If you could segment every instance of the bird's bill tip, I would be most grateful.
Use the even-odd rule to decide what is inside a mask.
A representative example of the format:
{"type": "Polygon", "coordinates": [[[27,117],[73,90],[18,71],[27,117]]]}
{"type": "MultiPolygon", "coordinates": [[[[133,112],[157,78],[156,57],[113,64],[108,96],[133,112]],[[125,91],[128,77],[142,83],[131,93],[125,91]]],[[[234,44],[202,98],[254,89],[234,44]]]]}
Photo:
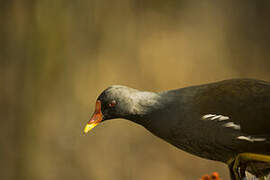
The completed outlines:
{"type": "Polygon", "coordinates": [[[85,127],[83,131],[85,135],[87,133],[100,123],[103,119],[103,116],[101,110],[101,102],[98,100],[97,99],[95,111],[92,117],[85,127]]]}
{"type": "Polygon", "coordinates": [[[83,131],[84,133],[85,134],[86,134],[96,126],[99,124],[97,123],[93,123],[89,124],[89,122],[85,127],[83,131]]]}

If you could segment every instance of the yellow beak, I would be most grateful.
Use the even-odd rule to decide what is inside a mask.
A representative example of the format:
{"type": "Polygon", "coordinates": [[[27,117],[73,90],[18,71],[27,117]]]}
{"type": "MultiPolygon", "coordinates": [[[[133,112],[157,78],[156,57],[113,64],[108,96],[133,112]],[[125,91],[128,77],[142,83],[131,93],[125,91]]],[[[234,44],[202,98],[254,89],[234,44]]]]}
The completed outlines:
{"type": "Polygon", "coordinates": [[[100,100],[97,100],[96,104],[95,111],[92,117],[85,127],[83,132],[86,134],[87,133],[96,126],[102,121],[103,117],[101,110],[101,104],[100,100]]]}
{"type": "Polygon", "coordinates": [[[84,129],[84,133],[86,134],[87,133],[96,126],[99,124],[97,123],[93,123],[91,124],[87,124],[84,129]]]}

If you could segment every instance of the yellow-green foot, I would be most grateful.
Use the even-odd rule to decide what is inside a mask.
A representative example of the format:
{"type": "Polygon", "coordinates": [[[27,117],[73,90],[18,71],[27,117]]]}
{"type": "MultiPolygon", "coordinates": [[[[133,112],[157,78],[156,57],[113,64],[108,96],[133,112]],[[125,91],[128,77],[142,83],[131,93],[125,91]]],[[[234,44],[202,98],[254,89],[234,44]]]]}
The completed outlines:
{"type": "Polygon", "coordinates": [[[261,180],[265,180],[268,170],[266,169],[270,168],[270,157],[269,155],[265,155],[252,153],[240,153],[242,154],[238,154],[235,159],[231,160],[230,160],[229,164],[228,162],[231,175],[231,179],[234,180],[244,180],[246,177],[245,171],[247,170],[253,174],[261,180]]]}

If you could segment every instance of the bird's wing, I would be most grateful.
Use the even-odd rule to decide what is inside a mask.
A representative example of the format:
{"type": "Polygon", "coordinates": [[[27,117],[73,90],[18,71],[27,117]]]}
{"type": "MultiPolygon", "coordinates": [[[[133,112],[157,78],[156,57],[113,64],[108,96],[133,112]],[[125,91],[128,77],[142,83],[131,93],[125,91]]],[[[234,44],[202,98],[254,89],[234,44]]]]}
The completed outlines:
{"type": "Polygon", "coordinates": [[[207,120],[222,121],[224,122],[223,126],[226,127],[233,128],[247,134],[254,135],[266,135],[270,136],[270,83],[262,81],[252,80],[232,80],[228,81],[224,81],[217,83],[210,84],[199,88],[192,101],[194,111],[197,111],[197,114],[201,116],[202,119],[207,120]]]}
{"type": "Polygon", "coordinates": [[[228,116],[213,114],[206,114],[201,117],[201,120],[206,121],[211,121],[211,123],[215,123],[220,126],[220,128],[236,130],[236,132],[237,130],[239,135],[236,138],[236,139],[250,142],[259,142],[268,141],[269,136],[265,135],[250,135],[246,133],[241,131],[241,125],[238,123],[236,123],[228,116]]]}

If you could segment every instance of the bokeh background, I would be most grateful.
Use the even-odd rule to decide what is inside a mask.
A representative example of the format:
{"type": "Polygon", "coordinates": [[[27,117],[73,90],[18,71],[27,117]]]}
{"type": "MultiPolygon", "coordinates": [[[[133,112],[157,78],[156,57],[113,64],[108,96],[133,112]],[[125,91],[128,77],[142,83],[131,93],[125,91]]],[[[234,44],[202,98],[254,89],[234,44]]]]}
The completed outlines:
{"type": "Polygon", "coordinates": [[[96,98],[103,89],[114,84],[126,85],[143,90],[159,91],[232,78],[248,77],[270,81],[270,1],[238,0],[217,1],[211,0],[198,1],[182,0],[114,0],[82,0],[78,1],[64,0],[27,0],[1,0],[0,7],[0,70],[1,74],[0,103],[1,120],[0,131],[0,180],[7,180],[71,180],[78,179],[101,180],[144,180],[148,179],[163,180],[167,179],[174,180],[197,179],[204,174],[218,171],[224,180],[229,179],[227,167],[220,163],[199,158],[188,154],[155,137],[140,126],[121,119],[103,123],[84,137],[81,132],[83,127],[93,112],[96,98]]]}

